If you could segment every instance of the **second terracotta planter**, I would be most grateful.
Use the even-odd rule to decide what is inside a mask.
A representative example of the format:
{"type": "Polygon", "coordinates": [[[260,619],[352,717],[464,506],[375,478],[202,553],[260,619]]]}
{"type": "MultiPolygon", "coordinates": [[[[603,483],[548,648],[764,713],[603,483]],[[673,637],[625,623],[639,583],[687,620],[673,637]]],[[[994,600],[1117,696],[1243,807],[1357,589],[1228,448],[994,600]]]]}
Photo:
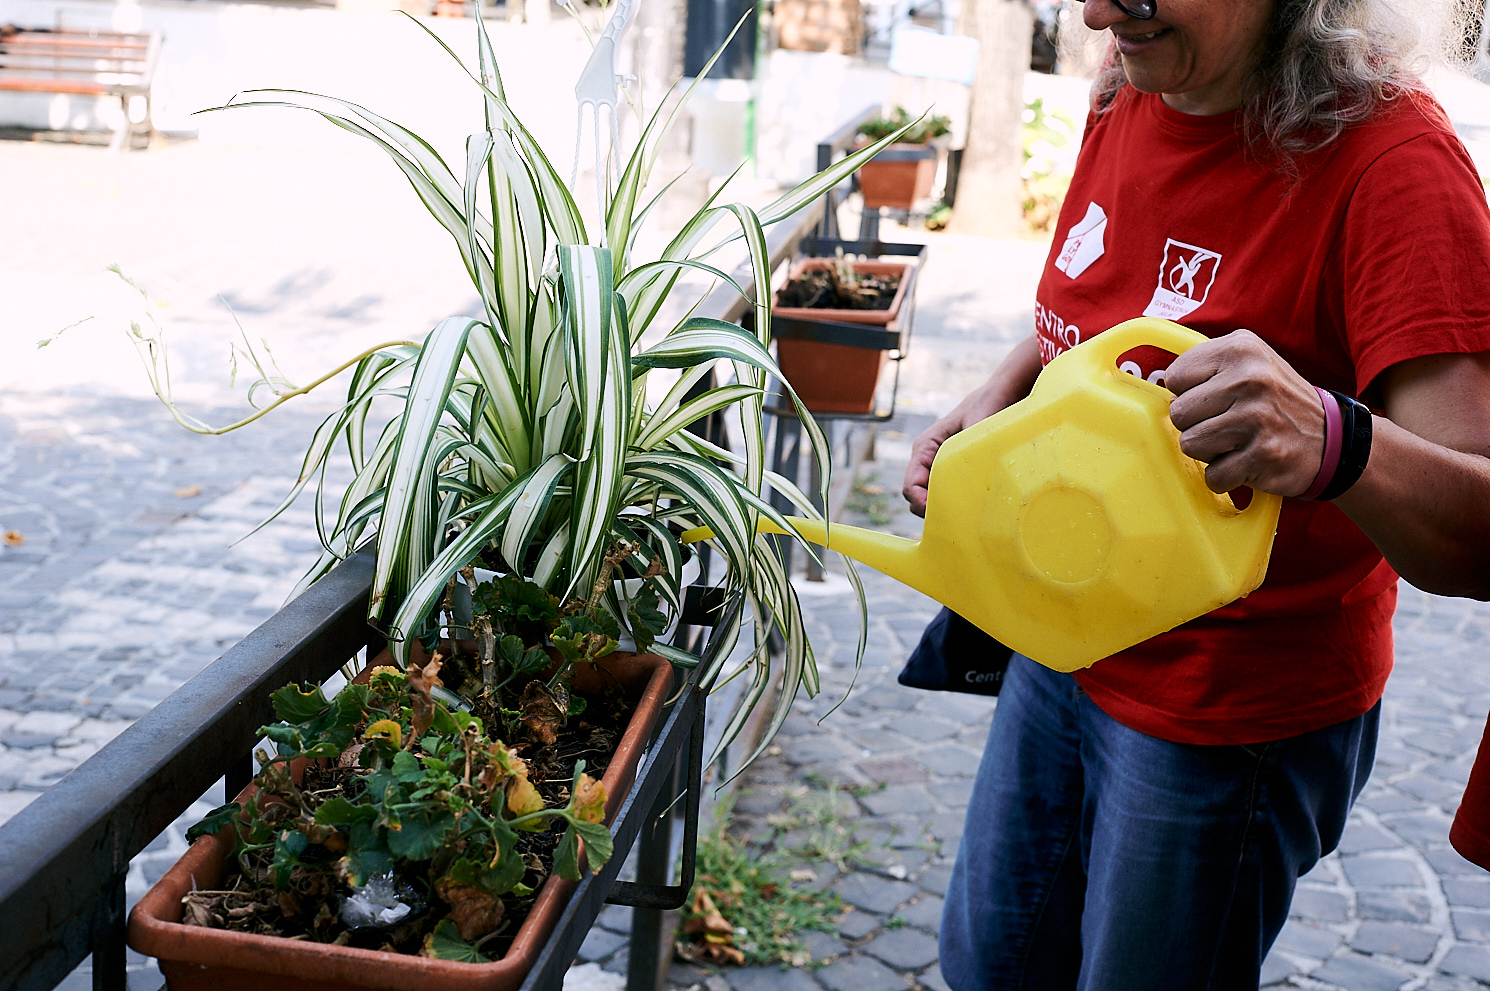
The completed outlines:
{"type": "MultiPolygon", "coordinates": [[[[182,899],[191,889],[211,889],[220,881],[234,842],[229,830],[199,839],[135,907],[128,921],[128,943],[135,950],[157,958],[169,991],[330,991],[353,988],[387,991],[514,991],[521,985],[554,927],[576,885],[550,874],[505,956],[488,964],[473,964],[182,925],[182,899]]],[[[607,793],[605,821],[609,826],[631,786],[639,762],[671,688],[672,670],[668,660],[652,654],[613,654],[589,667],[576,669],[572,685],[582,692],[618,684],[637,705],[602,780],[607,793]]]]}
{"type": "MultiPolygon", "coordinates": [[[[784,337],[776,337],[778,363],[784,375],[810,412],[862,414],[873,412],[878,379],[887,359],[887,351],[843,344],[784,337]]],[[[796,319],[872,325],[892,329],[896,327],[909,285],[912,265],[904,262],[854,261],[855,270],[876,276],[899,275],[900,283],[888,310],[870,310],[776,307],[772,311],[776,316],[796,319]]],[[[828,259],[798,259],[791,269],[789,280],[800,278],[806,272],[826,268],[834,263],[828,259]]]]}
{"type": "Polygon", "coordinates": [[[909,211],[916,201],[931,195],[938,164],[938,153],[934,145],[892,144],[885,150],[895,157],[889,159],[875,158],[861,166],[858,173],[863,204],[866,209],[885,207],[909,211]]]}

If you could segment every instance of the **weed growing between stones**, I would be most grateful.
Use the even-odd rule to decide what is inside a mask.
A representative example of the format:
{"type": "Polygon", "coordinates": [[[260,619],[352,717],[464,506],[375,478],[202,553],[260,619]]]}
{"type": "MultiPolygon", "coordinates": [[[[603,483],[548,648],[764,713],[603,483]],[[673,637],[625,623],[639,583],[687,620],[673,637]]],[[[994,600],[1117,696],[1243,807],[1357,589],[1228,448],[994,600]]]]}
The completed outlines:
{"type": "Polygon", "coordinates": [[[698,852],[698,874],[691,901],[683,910],[682,938],[676,943],[677,956],[690,962],[742,965],[784,964],[804,967],[811,959],[801,936],[808,930],[832,933],[843,906],[838,894],[793,887],[781,879],[782,866],[779,856],[756,857],[740,842],[730,837],[722,826],[711,836],[700,840],[698,852]]]}

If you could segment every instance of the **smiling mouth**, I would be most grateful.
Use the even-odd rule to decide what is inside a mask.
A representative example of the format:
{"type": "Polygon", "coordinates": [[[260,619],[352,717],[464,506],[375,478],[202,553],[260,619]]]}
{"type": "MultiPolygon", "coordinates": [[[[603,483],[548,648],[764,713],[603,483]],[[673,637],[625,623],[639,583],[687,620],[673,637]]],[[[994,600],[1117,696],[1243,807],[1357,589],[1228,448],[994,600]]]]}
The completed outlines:
{"type": "Polygon", "coordinates": [[[1141,42],[1153,40],[1163,34],[1167,33],[1168,29],[1165,28],[1141,34],[1130,34],[1126,33],[1117,36],[1122,40],[1132,42],[1141,42]]]}

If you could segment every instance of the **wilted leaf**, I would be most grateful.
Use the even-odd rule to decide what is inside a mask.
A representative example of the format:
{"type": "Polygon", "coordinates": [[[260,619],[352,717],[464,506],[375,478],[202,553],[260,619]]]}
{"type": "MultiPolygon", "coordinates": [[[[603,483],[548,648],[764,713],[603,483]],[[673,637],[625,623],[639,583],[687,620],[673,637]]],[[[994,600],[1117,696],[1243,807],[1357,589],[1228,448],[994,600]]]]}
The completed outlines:
{"type": "Polygon", "coordinates": [[[412,732],[411,739],[417,739],[423,736],[434,720],[435,706],[431,696],[431,688],[442,684],[438,676],[441,666],[441,657],[437,652],[422,668],[412,663],[407,671],[412,711],[412,732]]]}
{"type": "Polygon", "coordinates": [[[391,744],[395,749],[402,749],[402,729],[399,723],[390,719],[383,719],[374,722],[368,726],[363,735],[365,739],[374,740],[384,740],[391,744]]]}
{"type": "Polygon", "coordinates": [[[571,801],[571,808],[575,816],[582,821],[592,823],[600,823],[604,818],[607,795],[603,781],[594,780],[588,774],[580,773],[571,801]]]}
{"type": "Polygon", "coordinates": [[[709,933],[725,936],[733,936],[733,928],[718,910],[707,889],[699,886],[690,909],[692,915],[684,922],[684,932],[690,934],[709,933]]]}
{"type": "MultiPolygon", "coordinates": [[[[544,800],[526,776],[516,776],[508,780],[506,787],[506,806],[515,818],[541,811],[544,807],[544,800]]],[[[547,820],[537,819],[515,827],[532,832],[544,832],[547,828],[547,820]]]]}
{"type": "Polygon", "coordinates": [[[6,546],[17,547],[25,543],[26,537],[18,531],[12,529],[5,532],[3,536],[3,541],[6,546]]]}
{"type": "Polygon", "coordinates": [[[525,688],[520,701],[521,720],[539,742],[546,745],[556,742],[558,730],[562,729],[567,721],[567,704],[561,705],[556,697],[540,681],[532,681],[525,688]]]}
{"type": "Polygon", "coordinates": [[[447,876],[436,881],[435,891],[451,908],[448,920],[454,924],[460,937],[467,941],[475,940],[492,932],[496,927],[503,911],[502,902],[473,884],[461,883],[447,876]]]}
{"type": "Polygon", "coordinates": [[[199,485],[192,485],[176,489],[174,493],[175,497],[179,499],[187,499],[199,496],[202,492],[202,487],[199,485]]]}

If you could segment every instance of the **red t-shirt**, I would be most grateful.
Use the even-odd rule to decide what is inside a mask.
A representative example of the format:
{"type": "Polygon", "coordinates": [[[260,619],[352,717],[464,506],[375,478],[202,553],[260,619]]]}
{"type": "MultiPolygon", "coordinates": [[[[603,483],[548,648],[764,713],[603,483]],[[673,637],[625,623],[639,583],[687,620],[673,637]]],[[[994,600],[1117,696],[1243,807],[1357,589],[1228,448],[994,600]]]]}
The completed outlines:
{"type": "MultiPolygon", "coordinates": [[[[1391,101],[1371,122],[1351,128],[1325,149],[1300,158],[1296,180],[1250,153],[1239,129],[1241,115],[1190,116],[1171,109],[1159,97],[1124,88],[1106,113],[1091,116],[1037,296],[1036,327],[1043,361],[1123,320],[1145,315],[1169,318],[1213,337],[1244,327],[1258,334],[1310,382],[1380,404],[1373,383],[1382,370],[1411,357],[1490,350],[1490,209],[1473,165],[1435,101],[1416,95],[1391,101]]],[[[1077,681],[1104,711],[1132,728],[1179,743],[1234,744],[1283,738],[1358,716],[1379,700],[1392,664],[1396,575],[1364,534],[1333,504],[1285,499],[1266,582],[1249,596],[1078,672],[1077,681]]],[[[1169,355],[1147,347],[1124,356],[1125,369],[1160,382],[1169,355]]]]}

